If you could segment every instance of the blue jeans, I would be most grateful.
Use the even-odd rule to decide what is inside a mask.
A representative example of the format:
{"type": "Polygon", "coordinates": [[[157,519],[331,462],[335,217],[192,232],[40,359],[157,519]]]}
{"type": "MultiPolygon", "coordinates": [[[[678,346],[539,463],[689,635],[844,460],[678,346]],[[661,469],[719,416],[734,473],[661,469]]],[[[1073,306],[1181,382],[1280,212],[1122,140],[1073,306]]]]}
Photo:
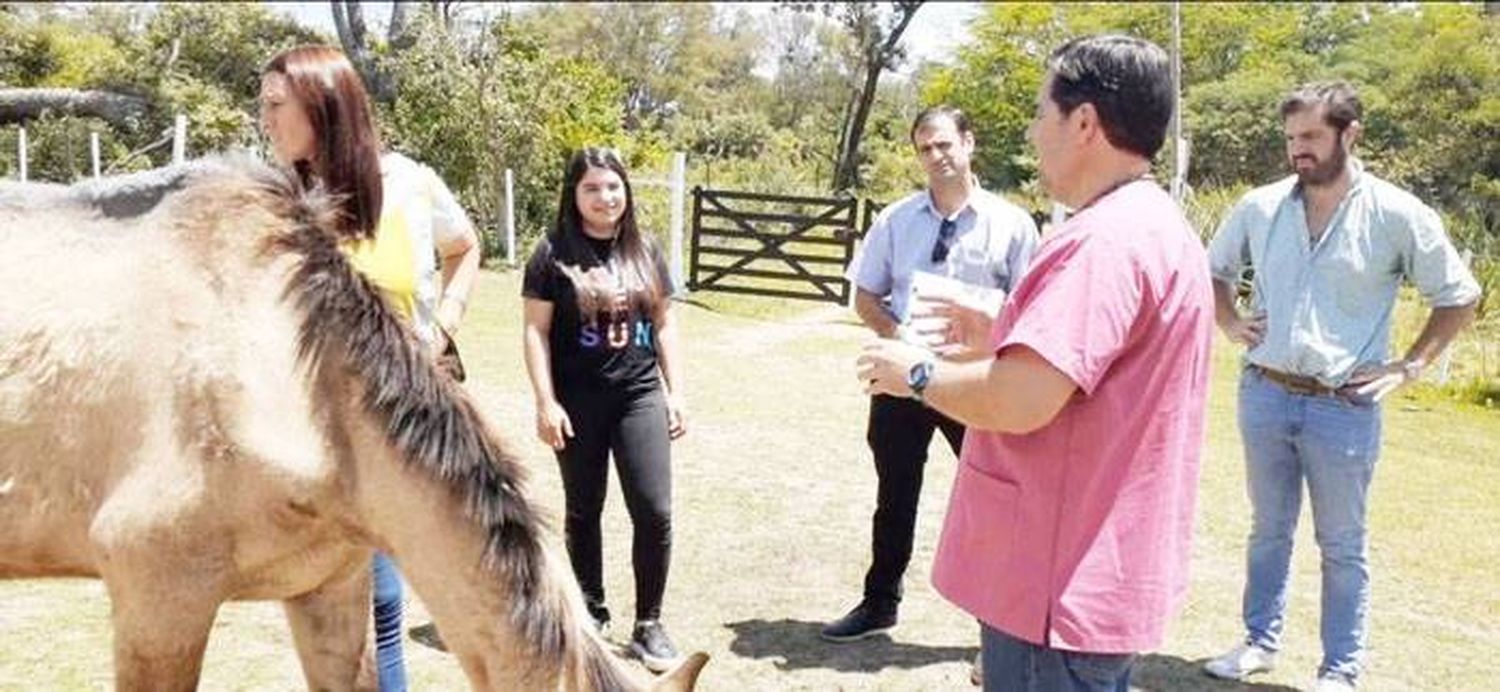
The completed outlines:
{"type": "Polygon", "coordinates": [[[1243,615],[1250,643],[1274,651],[1280,649],[1294,533],[1299,516],[1304,478],[1311,503],[1316,539],[1321,555],[1321,636],[1324,655],[1319,674],[1336,673],[1354,680],[1360,673],[1365,642],[1369,576],[1367,563],[1366,522],[1367,496],[1380,445],[1381,420],[1378,406],[1355,405],[1339,398],[1291,393],[1253,369],[1243,371],[1239,393],[1239,421],[1244,442],[1249,495],[1254,515],[1248,546],[1248,576],[1243,599],[1243,615]]]}
{"type": "Polygon", "coordinates": [[[1136,659],[1136,654],[1097,654],[1054,649],[1030,643],[982,624],[981,633],[984,692],[1126,692],[1129,688],[1129,678],[1136,659]]]}
{"type": "Polygon", "coordinates": [[[403,692],[407,689],[402,649],[402,626],[403,592],[400,574],[395,564],[387,555],[377,552],[372,562],[373,582],[373,601],[377,664],[379,688],[382,692],[403,692]]]}

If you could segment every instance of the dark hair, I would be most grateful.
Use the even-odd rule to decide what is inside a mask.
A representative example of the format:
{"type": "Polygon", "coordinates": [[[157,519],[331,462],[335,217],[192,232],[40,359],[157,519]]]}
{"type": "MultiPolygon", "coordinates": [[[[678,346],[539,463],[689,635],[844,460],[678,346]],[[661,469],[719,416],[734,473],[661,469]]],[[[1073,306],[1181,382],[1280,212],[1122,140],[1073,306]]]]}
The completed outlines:
{"type": "Polygon", "coordinates": [[[1324,121],[1338,132],[1342,133],[1352,123],[1361,119],[1363,106],[1355,89],[1344,81],[1309,82],[1299,86],[1286,96],[1279,109],[1283,120],[1292,114],[1322,106],[1324,121]]]}
{"type": "Polygon", "coordinates": [[[609,306],[617,291],[616,279],[609,274],[611,269],[619,273],[618,281],[623,283],[629,299],[641,312],[653,312],[663,297],[663,288],[660,283],[651,239],[639,232],[635,212],[634,196],[625,166],[614,150],[597,147],[586,147],[574,153],[566,165],[555,226],[549,239],[557,265],[574,285],[580,311],[586,318],[609,306]],[[577,201],[576,189],[582,178],[592,168],[607,169],[617,174],[623,183],[626,195],[625,208],[617,224],[616,236],[607,257],[598,257],[588,243],[577,201]]]}
{"type": "Polygon", "coordinates": [[[307,115],[313,132],[316,148],[313,160],[296,162],[295,167],[306,183],[315,178],[326,190],[339,198],[342,215],[341,232],[367,238],[374,236],[382,206],[382,183],[379,159],[380,145],[368,96],[361,79],[344,53],[332,47],[317,45],[305,45],[286,50],[273,57],[262,70],[262,75],[277,73],[287,78],[289,92],[307,115]]]}
{"type": "Polygon", "coordinates": [[[917,114],[912,123],[909,133],[909,140],[914,143],[917,131],[928,125],[937,118],[946,117],[952,121],[960,134],[972,132],[970,121],[965,113],[958,108],[945,104],[941,104],[926,108],[917,114]]]}
{"type": "Polygon", "coordinates": [[[1173,110],[1173,94],[1168,56],[1160,47],[1146,40],[1120,35],[1096,35],[1076,38],[1057,48],[1050,56],[1048,66],[1051,79],[1048,95],[1065,117],[1084,102],[1093,104],[1106,137],[1112,146],[1152,159],[1161,148],[1173,110]]]}

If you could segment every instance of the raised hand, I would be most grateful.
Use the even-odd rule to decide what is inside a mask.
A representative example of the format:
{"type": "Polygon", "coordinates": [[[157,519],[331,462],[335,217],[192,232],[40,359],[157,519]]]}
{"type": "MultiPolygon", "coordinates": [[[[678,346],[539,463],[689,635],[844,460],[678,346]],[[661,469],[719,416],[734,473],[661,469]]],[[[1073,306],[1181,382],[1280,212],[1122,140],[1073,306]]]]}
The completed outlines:
{"type": "Polygon", "coordinates": [[[920,309],[927,315],[939,318],[938,322],[944,325],[943,332],[935,342],[934,351],[945,357],[962,357],[968,355],[987,354],[992,351],[991,335],[996,314],[993,305],[967,300],[961,296],[932,296],[924,298],[920,309]]]}
{"type": "Polygon", "coordinates": [[[883,394],[901,397],[912,397],[912,392],[907,383],[907,377],[913,365],[929,357],[929,352],[921,347],[893,339],[879,339],[866,344],[856,362],[856,376],[865,383],[866,394],[883,394]]]}

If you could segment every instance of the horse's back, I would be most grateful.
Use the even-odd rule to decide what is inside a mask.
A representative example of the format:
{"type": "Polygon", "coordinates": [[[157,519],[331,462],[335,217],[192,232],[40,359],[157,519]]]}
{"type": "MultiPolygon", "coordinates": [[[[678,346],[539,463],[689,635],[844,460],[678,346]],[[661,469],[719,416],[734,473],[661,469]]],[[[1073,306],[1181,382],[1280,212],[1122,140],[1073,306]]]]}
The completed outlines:
{"type": "MultiPolygon", "coordinates": [[[[92,573],[100,542],[130,540],[143,521],[171,521],[175,511],[227,517],[274,491],[255,478],[285,473],[256,464],[303,465],[310,478],[320,473],[319,434],[299,411],[309,410],[294,347],[295,317],[280,299],[291,266],[268,251],[266,241],[285,225],[264,188],[230,168],[198,171],[198,178],[176,176],[164,185],[116,196],[107,188],[59,188],[0,189],[0,265],[6,309],[0,311],[0,527],[0,575],[92,573]]],[[[194,524],[235,534],[228,518],[194,524]]]]}

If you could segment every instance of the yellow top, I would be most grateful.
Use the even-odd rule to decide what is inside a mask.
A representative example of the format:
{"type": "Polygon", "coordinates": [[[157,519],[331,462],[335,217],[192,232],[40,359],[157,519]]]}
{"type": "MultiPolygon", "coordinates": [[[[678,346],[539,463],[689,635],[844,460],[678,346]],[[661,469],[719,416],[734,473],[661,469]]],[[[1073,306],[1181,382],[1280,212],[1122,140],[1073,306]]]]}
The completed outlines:
{"type": "Polygon", "coordinates": [[[341,246],[354,268],[380,288],[388,303],[410,322],[415,312],[417,285],[412,237],[404,213],[399,205],[383,205],[383,209],[374,238],[345,242],[341,246]]]}

